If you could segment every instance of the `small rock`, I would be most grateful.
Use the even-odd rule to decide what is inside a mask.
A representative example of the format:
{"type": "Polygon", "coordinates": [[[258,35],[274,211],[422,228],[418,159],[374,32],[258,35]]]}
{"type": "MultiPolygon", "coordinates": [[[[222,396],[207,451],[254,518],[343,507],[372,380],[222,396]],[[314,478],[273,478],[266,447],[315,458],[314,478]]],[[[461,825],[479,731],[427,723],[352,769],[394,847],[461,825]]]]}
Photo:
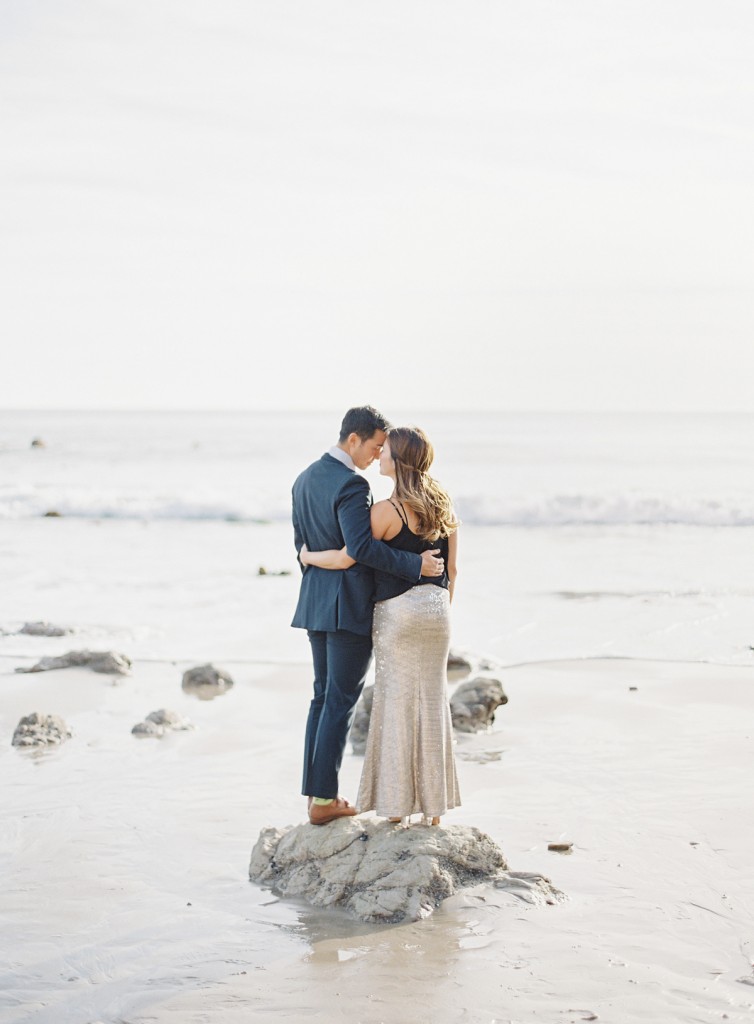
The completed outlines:
{"type": "Polygon", "coordinates": [[[563,853],[568,853],[572,852],[573,844],[572,842],[555,842],[551,843],[548,843],[548,851],[563,853]]]}
{"type": "Polygon", "coordinates": [[[162,726],[165,728],[175,730],[186,730],[194,728],[189,720],[175,712],[165,709],[161,709],[152,712],[147,716],[146,720],[162,726]]]}
{"type": "Polygon", "coordinates": [[[263,566],[260,566],[258,570],[258,576],[287,576],[291,575],[290,570],[285,570],[271,571],[267,569],[263,566]]]}
{"type": "Polygon", "coordinates": [[[160,738],[168,732],[190,730],[194,728],[193,724],[187,719],[179,715],[175,712],[163,709],[149,713],[144,721],[136,724],[132,729],[132,734],[138,737],[151,737],[160,738]]]}
{"type": "Polygon", "coordinates": [[[43,515],[43,517],[62,517],[62,513],[58,511],[54,510],[47,510],[43,515]]]}
{"type": "Polygon", "coordinates": [[[461,684],[451,696],[450,705],[453,727],[462,732],[476,732],[489,728],[495,720],[495,712],[498,707],[507,703],[508,699],[499,680],[485,677],[477,677],[471,681],[461,684]]]}
{"type": "Polygon", "coordinates": [[[46,444],[44,440],[39,437],[35,437],[31,442],[31,448],[45,448],[46,444]]]}
{"type": "Polygon", "coordinates": [[[270,886],[277,895],[303,899],[316,906],[341,907],[362,921],[388,923],[424,919],[458,889],[487,881],[530,903],[555,902],[565,897],[542,876],[509,872],[503,853],[487,834],[468,826],[396,828],[384,821],[351,817],[339,819],[324,827],[305,825],[263,829],[252,851],[249,872],[251,880],[270,886]]]}
{"type": "Polygon", "coordinates": [[[142,738],[150,737],[159,738],[163,737],[166,730],[162,725],[146,719],[133,726],[131,731],[133,735],[142,738]]]}
{"type": "Polygon", "coordinates": [[[630,686],[629,689],[629,691],[633,692],[638,691],[638,687],[636,686],[630,686]]]}
{"type": "Polygon", "coordinates": [[[71,737],[72,733],[62,718],[56,715],[45,715],[35,712],[20,719],[13,735],[12,745],[20,747],[58,745],[71,737]]]}
{"type": "Polygon", "coordinates": [[[19,634],[24,634],[33,636],[56,637],[68,635],[74,632],[71,628],[56,626],[46,622],[40,621],[38,622],[28,622],[19,630],[19,634]]]}
{"type": "Polygon", "coordinates": [[[203,700],[210,700],[226,692],[235,684],[232,677],[226,672],[208,663],[204,665],[195,667],[184,672],[182,679],[182,690],[192,694],[203,700]]]}
{"type": "Polygon", "coordinates": [[[126,656],[113,651],[95,652],[85,650],[83,651],[72,651],[58,657],[47,657],[43,658],[33,666],[29,668],[18,667],[15,671],[19,673],[29,673],[62,669],[72,667],[86,667],[98,673],[120,675],[129,675],[131,668],[131,660],[126,656]]]}
{"type": "Polygon", "coordinates": [[[374,685],[365,687],[355,709],[351,729],[349,735],[354,755],[363,755],[365,752],[374,695],[374,685]]]}
{"type": "Polygon", "coordinates": [[[536,905],[544,903],[550,905],[563,901],[567,898],[564,893],[555,888],[548,877],[535,873],[507,871],[493,882],[495,888],[507,890],[523,901],[536,905]]]}
{"type": "Polygon", "coordinates": [[[472,670],[471,662],[467,658],[460,654],[450,650],[447,661],[447,670],[448,676],[458,680],[469,674],[472,670]]]}

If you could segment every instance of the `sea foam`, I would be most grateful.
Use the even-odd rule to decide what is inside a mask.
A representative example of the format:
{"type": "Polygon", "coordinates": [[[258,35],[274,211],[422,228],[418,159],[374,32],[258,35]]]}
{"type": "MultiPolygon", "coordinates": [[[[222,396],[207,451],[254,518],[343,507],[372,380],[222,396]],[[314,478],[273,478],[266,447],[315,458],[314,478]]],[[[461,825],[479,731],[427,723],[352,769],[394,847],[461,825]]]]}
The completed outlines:
{"type": "MultiPolygon", "coordinates": [[[[747,502],[736,496],[713,499],[695,495],[672,497],[663,494],[605,493],[566,493],[512,496],[461,494],[456,496],[455,505],[463,523],[472,525],[526,527],[654,525],[681,525],[728,528],[754,526],[754,501],[747,502]]],[[[238,495],[235,500],[213,500],[211,495],[188,498],[177,494],[141,494],[45,488],[41,490],[31,488],[15,490],[0,490],[0,519],[30,519],[54,512],[63,517],[82,519],[162,520],[258,523],[287,521],[290,517],[289,495],[238,495]]]]}

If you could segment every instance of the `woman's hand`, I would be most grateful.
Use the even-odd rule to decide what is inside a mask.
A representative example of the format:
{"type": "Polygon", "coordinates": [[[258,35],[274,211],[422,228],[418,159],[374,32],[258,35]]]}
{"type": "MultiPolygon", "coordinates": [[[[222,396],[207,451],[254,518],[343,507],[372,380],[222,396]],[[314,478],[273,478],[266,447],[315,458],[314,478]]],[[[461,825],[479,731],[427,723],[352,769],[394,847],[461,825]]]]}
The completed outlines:
{"type": "Polygon", "coordinates": [[[342,569],[346,569],[355,564],[355,560],[348,555],[346,545],[343,548],[339,550],[336,556],[336,563],[335,568],[342,569]]]}
{"type": "Polygon", "coordinates": [[[355,560],[348,556],[346,547],[339,549],[330,549],[322,551],[310,552],[304,543],[299,553],[299,560],[303,566],[313,566],[329,570],[344,570],[355,564],[355,560]]]}

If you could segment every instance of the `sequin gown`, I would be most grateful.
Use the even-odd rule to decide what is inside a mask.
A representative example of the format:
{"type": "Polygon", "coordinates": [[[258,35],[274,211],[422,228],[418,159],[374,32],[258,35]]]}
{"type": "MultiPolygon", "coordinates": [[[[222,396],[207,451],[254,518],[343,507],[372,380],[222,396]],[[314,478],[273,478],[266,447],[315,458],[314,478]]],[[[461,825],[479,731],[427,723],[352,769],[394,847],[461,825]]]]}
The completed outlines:
{"type": "MultiPolygon", "coordinates": [[[[447,660],[450,639],[449,594],[445,585],[415,585],[397,596],[375,603],[373,634],[376,674],[372,711],[357,804],[360,811],[375,810],[380,817],[404,817],[418,812],[441,817],[448,809],[461,805],[453,749],[452,727],[447,690],[447,660]]],[[[441,546],[422,541],[404,525],[399,535],[388,543],[408,549],[441,546]]]]}

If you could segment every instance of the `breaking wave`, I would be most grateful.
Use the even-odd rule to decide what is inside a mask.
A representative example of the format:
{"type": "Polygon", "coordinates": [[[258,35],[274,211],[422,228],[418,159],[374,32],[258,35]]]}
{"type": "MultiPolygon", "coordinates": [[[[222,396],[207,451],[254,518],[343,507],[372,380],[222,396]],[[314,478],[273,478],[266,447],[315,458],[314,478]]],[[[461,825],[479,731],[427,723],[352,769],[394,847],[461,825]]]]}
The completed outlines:
{"type": "MultiPolygon", "coordinates": [[[[491,495],[457,495],[456,506],[463,522],[472,525],[525,527],[534,528],[575,526],[682,525],[712,527],[754,527],[754,498],[713,499],[702,497],[657,495],[632,493],[607,495],[563,493],[538,496],[498,497],[491,495]]],[[[289,521],[289,494],[257,496],[246,494],[234,501],[216,500],[210,495],[187,498],[175,495],[140,495],[46,488],[42,491],[31,488],[0,492],[0,519],[26,519],[55,514],[68,518],[89,519],[204,521],[253,523],[289,521]]]]}

